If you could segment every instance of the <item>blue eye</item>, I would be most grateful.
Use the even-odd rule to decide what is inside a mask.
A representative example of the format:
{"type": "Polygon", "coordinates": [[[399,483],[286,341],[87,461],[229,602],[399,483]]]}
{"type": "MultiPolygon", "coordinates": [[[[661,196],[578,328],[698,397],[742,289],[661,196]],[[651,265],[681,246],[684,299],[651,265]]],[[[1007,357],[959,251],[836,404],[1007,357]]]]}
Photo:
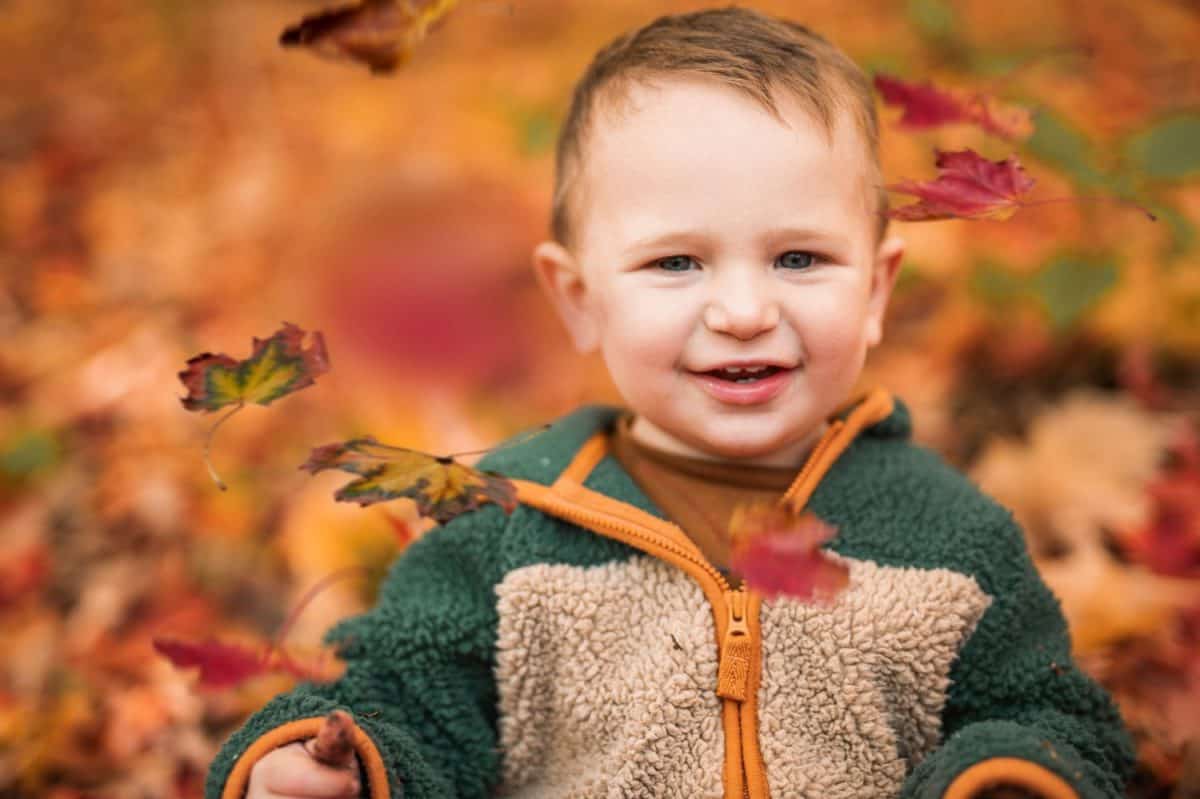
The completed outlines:
{"type": "Polygon", "coordinates": [[[804,251],[788,251],[779,257],[777,262],[789,269],[804,269],[810,267],[816,262],[816,257],[813,253],[804,251]]]}
{"type": "Polygon", "coordinates": [[[690,256],[669,256],[658,260],[654,262],[658,267],[667,271],[688,271],[688,265],[694,262],[690,256]]]}

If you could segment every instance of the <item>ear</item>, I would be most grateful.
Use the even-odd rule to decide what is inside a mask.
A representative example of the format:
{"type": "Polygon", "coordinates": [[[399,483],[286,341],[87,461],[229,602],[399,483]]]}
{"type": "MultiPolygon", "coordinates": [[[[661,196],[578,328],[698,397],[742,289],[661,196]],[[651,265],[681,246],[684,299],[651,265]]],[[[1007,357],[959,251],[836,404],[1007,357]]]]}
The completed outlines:
{"type": "Polygon", "coordinates": [[[888,302],[895,284],[904,252],[905,242],[900,237],[889,237],[879,244],[873,265],[870,291],[868,299],[868,313],[866,321],[866,339],[868,348],[874,347],[881,341],[883,320],[888,302]]]}
{"type": "Polygon", "coordinates": [[[539,283],[555,308],[567,329],[578,352],[585,355],[598,347],[598,326],[592,306],[590,293],[579,265],[569,251],[556,241],[543,241],[534,248],[532,258],[533,267],[539,283]]]}

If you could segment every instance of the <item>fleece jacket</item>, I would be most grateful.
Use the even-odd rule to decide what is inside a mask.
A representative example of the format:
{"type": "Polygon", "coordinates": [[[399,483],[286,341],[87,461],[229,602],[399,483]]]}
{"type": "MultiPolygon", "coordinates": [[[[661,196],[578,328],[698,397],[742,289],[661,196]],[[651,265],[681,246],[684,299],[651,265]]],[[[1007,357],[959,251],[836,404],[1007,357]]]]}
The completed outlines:
{"type": "Polygon", "coordinates": [[[228,738],[209,769],[206,799],[239,799],[254,764],[275,747],[312,736],[327,713],[341,707],[354,718],[353,740],[364,775],[362,794],[373,799],[475,797],[752,797],[966,799],[1002,782],[1051,799],[1115,799],[1134,765],[1131,743],[1112,699],[1073,662],[1061,607],[1037,575],[1012,515],[930,450],[912,442],[909,412],[899,399],[876,387],[840,407],[783,498],[837,527],[825,550],[849,568],[849,585],[831,600],[812,602],[732,588],[681,529],[660,511],[610,453],[611,433],[622,407],[593,403],[570,412],[539,434],[496,448],[476,465],[512,478],[520,502],[513,512],[488,503],[425,533],[393,563],[372,609],[336,624],[325,637],[347,663],[343,676],[328,684],[302,683],[268,702],[228,738]]]}

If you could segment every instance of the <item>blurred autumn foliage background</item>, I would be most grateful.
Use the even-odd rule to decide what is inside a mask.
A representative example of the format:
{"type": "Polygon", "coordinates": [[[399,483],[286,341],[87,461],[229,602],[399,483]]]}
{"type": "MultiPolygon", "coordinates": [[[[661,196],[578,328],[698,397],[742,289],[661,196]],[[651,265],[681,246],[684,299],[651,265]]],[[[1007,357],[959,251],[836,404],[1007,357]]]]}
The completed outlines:
{"type": "MultiPolygon", "coordinates": [[[[314,446],[360,434],[437,453],[476,449],[549,420],[584,401],[619,402],[598,359],[578,359],[537,290],[527,257],[547,228],[554,136],[573,81],[597,47],[625,28],[703,3],[659,0],[463,0],[390,77],[277,45],[283,28],[324,7],[316,0],[97,0],[85,3],[15,2],[0,11],[0,559],[0,795],[16,797],[198,797],[205,767],[226,734],[295,677],[273,673],[212,690],[153,651],[154,636],[196,640],[212,636],[258,648],[278,635],[303,595],[329,574],[342,574],[285,628],[288,652],[326,669],[319,636],[335,619],[364,609],[406,536],[427,527],[403,501],[362,508],[332,500],[345,475],[308,475],[297,468],[314,446]],[[332,368],[314,386],[267,407],[249,407],[219,430],[212,457],[230,489],[218,491],[200,460],[210,418],[183,410],[178,375],[188,357],[207,350],[242,358],[285,320],[325,334],[332,368]]],[[[1200,783],[1200,68],[1200,9],[1188,0],[903,0],[763,2],[750,5],[811,24],[872,72],[989,94],[1033,110],[1033,135],[1008,143],[967,125],[901,131],[895,109],[881,107],[886,179],[933,178],[933,149],[973,148],[993,160],[1016,154],[1037,182],[1033,196],[1121,197],[1153,209],[1157,222],[1115,202],[1081,201],[1022,208],[1010,220],[894,223],[910,243],[882,346],[871,355],[864,382],[887,384],[912,407],[918,440],[942,452],[1018,515],[1043,574],[1064,603],[1081,663],[1116,694],[1140,747],[1133,797],[1180,797],[1200,783]]]]}

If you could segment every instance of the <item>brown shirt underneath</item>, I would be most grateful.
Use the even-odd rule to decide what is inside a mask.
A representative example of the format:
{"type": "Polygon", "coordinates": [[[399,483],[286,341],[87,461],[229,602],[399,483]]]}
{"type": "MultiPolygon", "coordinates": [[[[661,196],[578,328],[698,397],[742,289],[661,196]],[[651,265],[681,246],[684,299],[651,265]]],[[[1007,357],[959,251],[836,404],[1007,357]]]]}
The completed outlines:
{"type": "Polygon", "coordinates": [[[724,574],[735,588],[741,585],[741,577],[730,568],[730,547],[728,523],[735,504],[753,501],[776,502],[781,498],[800,471],[800,467],[776,467],[756,465],[742,465],[681,455],[649,447],[633,438],[630,431],[634,415],[627,410],[617,418],[611,439],[611,453],[648,497],[691,538],[707,559],[724,574]]]}

